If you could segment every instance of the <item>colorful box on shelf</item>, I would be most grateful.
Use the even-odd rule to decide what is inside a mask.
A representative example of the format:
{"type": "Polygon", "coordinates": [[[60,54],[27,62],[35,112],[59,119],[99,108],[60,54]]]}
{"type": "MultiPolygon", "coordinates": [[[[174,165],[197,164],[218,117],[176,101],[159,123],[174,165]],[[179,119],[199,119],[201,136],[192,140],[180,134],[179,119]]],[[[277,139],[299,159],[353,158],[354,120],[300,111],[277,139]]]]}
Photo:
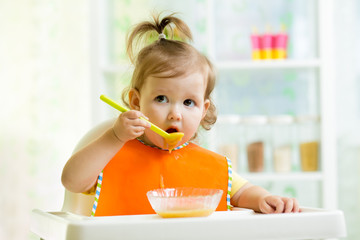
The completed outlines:
{"type": "Polygon", "coordinates": [[[273,36],[273,51],[272,55],[273,59],[283,59],[287,58],[287,46],[288,36],[286,33],[282,32],[273,36]]]}
{"type": "Polygon", "coordinates": [[[253,34],[251,35],[252,49],[252,59],[257,60],[257,59],[261,59],[261,37],[259,35],[253,34]]]}
{"type": "Polygon", "coordinates": [[[261,59],[272,59],[273,43],[274,42],[273,40],[274,36],[271,34],[267,33],[260,36],[261,50],[260,49],[261,55],[261,59]]]}
{"type": "Polygon", "coordinates": [[[287,58],[287,48],[288,36],[283,27],[280,33],[273,34],[268,31],[264,34],[258,34],[256,30],[251,34],[252,54],[252,60],[269,59],[283,59],[287,58]]]}

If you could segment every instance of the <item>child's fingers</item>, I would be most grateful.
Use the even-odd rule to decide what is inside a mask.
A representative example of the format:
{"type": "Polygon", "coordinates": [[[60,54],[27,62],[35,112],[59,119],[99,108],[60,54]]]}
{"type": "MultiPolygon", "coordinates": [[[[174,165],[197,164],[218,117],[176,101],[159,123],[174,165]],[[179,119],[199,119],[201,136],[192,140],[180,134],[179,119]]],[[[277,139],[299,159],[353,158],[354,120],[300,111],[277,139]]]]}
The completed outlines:
{"type": "Polygon", "coordinates": [[[293,211],[294,205],[294,200],[290,198],[283,198],[283,200],[285,204],[284,214],[285,213],[289,213],[293,211]]]}
{"type": "Polygon", "coordinates": [[[146,119],[147,120],[149,120],[148,116],[147,118],[143,113],[142,116],[142,117],[146,119]]]}
{"type": "Polygon", "coordinates": [[[283,213],[285,208],[285,204],[281,199],[277,198],[276,197],[275,209],[276,207],[275,213],[283,213]]]}
{"type": "Polygon", "coordinates": [[[145,130],[145,128],[141,126],[133,126],[132,129],[132,131],[137,138],[138,136],[143,134],[145,130]]]}
{"type": "Polygon", "coordinates": [[[267,213],[265,214],[274,213],[275,211],[275,209],[267,203],[265,201],[262,205],[261,203],[260,209],[262,213],[267,213]]]}
{"type": "Polygon", "coordinates": [[[135,126],[147,128],[150,127],[150,123],[149,123],[146,121],[142,119],[138,118],[134,119],[132,119],[129,121],[132,126],[135,126]]]}
{"type": "Polygon", "coordinates": [[[124,118],[128,119],[129,121],[128,123],[135,126],[142,126],[148,128],[152,125],[148,122],[140,118],[141,117],[147,119],[141,112],[133,110],[132,110],[124,113],[122,113],[124,118]]]}
{"type": "Polygon", "coordinates": [[[124,117],[131,119],[136,119],[144,116],[143,115],[140,111],[133,110],[129,110],[131,111],[128,111],[120,114],[124,117]]]}
{"type": "Polygon", "coordinates": [[[267,203],[271,206],[272,206],[273,209],[275,209],[274,213],[282,213],[284,211],[285,205],[283,201],[282,202],[281,198],[275,196],[271,196],[273,197],[267,198],[267,203]]]}
{"type": "Polygon", "coordinates": [[[130,139],[134,139],[140,136],[144,133],[145,129],[144,127],[138,126],[132,126],[128,128],[126,132],[123,133],[124,138],[129,140],[130,139]]]}
{"type": "Polygon", "coordinates": [[[261,203],[260,210],[264,213],[283,213],[300,212],[299,204],[295,198],[291,198],[275,196],[270,196],[266,197],[262,204],[261,203]]]}
{"type": "Polygon", "coordinates": [[[293,205],[293,211],[294,213],[299,212],[301,212],[298,202],[294,197],[293,199],[294,205],[293,203],[294,207],[293,205]]]}

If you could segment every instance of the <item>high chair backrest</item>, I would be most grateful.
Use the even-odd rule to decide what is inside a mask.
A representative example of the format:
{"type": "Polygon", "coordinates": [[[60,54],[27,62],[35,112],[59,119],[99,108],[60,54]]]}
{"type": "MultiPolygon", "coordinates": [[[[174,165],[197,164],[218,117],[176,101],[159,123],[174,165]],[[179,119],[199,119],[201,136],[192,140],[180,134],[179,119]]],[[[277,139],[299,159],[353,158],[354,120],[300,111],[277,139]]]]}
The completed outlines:
{"type": "MultiPolygon", "coordinates": [[[[64,202],[62,207],[62,211],[69,212],[81,215],[87,216],[91,216],[92,207],[95,199],[95,195],[88,195],[80,193],[75,193],[65,190],[64,202]]],[[[94,127],[83,136],[76,146],[73,152],[73,154],[97,138],[112,126],[115,120],[116,119],[110,119],[99,124],[94,127]]]]}

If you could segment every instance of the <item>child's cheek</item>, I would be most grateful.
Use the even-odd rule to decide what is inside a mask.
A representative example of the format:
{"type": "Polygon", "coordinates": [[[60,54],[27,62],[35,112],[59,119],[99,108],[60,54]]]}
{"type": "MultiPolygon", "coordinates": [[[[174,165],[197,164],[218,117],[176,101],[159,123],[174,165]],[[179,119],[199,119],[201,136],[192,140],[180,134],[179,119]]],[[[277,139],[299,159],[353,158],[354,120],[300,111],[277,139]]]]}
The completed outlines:
{"type": "Polygon", "coordinates": [[[153,131],[149,129],[146,129],[145,132],[146,139],[148,140],[147,144],[152,145],[154,145],[158,147],[163,148],[164,146],[164,139],[159,135],[153,131]]]}

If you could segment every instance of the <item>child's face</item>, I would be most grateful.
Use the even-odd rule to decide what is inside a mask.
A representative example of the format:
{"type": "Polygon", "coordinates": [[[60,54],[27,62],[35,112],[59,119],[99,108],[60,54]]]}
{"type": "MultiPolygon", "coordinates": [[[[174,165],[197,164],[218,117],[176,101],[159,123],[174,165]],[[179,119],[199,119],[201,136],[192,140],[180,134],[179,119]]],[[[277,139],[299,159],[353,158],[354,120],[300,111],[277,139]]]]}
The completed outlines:
{"type": "MultiPolygon", "coordinates": [[[[207,83],[204,74],[200,72],[195,72],[190,74],[173,78],[166,78],[150,77],[146,79],[144,84],[139,92],[133,90],[130,94],[130,101],[131,107],[142,112],[151,122],[168,132],[172,132],[177,131],[185,134],[178,146],[190,140],[197,130],[201,121],[205,115],[210,104],[209,100],[205,100],[204,97],[207,83]]],[[[164,144],[163,138],[149,129],[147,129],[143,140],[148,144],[157,146],[163,148],[164,144]]]]}

